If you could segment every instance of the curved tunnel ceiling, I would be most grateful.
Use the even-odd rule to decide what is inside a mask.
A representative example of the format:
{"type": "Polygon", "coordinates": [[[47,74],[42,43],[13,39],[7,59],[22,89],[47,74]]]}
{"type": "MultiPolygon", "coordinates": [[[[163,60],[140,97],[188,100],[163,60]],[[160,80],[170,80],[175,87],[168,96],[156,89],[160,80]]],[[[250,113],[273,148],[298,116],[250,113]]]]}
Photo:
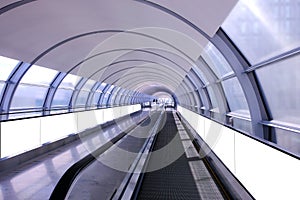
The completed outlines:
{"type": "Polygon", "coordinates": [[[101,81],[105,80],[108,83],[151,94],[161,91],[173,94],[176,90],[197,60],[208,41],[205,37],[212,37],[229,13],[237,1],[233,0],[219,1],[215,0],[209,1],[201,1],[193,0],[183,6],[181,1],[126,1],[122,0],[114,1],[102,1],[92,0],[87,2],[76,0],[55,1],[38,0],[34,1],[12,1],[0,4],[0,23],[2,27],[0,31],[0,51],[2,55],[64,72],[70,72],[88,78],[101,81]],[[193,27],[183,21],[172,16],[170,12],[176,13],[196,26],[204,35],[199,34],[193,27]],[[143,60],[136,63],[130,62],[119,62],[132,59],[143,60]],[[155,8],[159,6],[167,8],[168,12],[155,8]]]}

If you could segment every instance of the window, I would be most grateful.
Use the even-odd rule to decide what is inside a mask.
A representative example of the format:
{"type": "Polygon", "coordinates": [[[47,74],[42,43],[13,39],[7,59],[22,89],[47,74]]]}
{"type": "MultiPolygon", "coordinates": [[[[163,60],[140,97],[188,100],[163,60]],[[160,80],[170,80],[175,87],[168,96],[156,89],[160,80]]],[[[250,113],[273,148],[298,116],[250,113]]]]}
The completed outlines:
{"type": "Polygon", "coordinates": [[[225,21],[222,26],[225,31],[252,64],[258,63],[267,59],[298,47],[300,46],[300,28],[299,24],[300,20],[300,4],[295,0],[283,3],[282,1],[266,0],[263,1],[259,0],[240,0],[229,16],[225,21]],[[256,28],[252,28],[254,24],[256,28]]]}
{"type": "Polygon", "coordinates": [[[231,68],[223,56],[217,49],[213,44],[209,43],[205,48],[203,53],[202,54],[203,59],[204,59],[211,69],[212,69],[219,79],[225,75],[233,72],[231,68]]]}
{"type": "Polygon", "coordinates": [[[1,70],[0,76],[0,80],[2,81],[6,81],[13,69],[16,67],[19,62],[18,60],[11,59],[6,57],[0,56],[0,72],[1,70]]]}
{"type": "Polygon", "coordinates": [[[95,85],[96,81],[92,80],[88,80],[83,86],[78,95],[76,101],[75,99],[76,104],[75,102],[75,107],[80,106],[85,106],[87,102],[89,95],[90,92],[94,85],[95,85]]]}
{"type": "Polygon", "coordinates": [[[50,69],[34,65],[30,67],[30,68],[25,74],[20,83],[23,84],[27,84],[44,85],[49,86],[57,74],[58,72],[55,70],[50,69]]]}
{"type": "Polygon", "coordinates": [[[271,130],[274,135],[273,142],[277,144],[279,146],[283,148],[300,156],[300,134],[298,133],[285,130],[279,128],[275,128],[271,127],[271,130]]]}
{"type": "Polygon", "coordinates": [[[74,89],[79,81],[81,80],[81,77],[75,75],[69,74],[64,78],[64,79],[60,85],[59,87],[63,88],[67,88],[74,89]]]}
{"type": "Polygon", "coordinates": [[[110,85],[107,91],[106,91],[102,99],[101,100],[101,106],[107,106],[108,105],[108,101],[112,91],[113,90],[115,86],[111,85],[111,87],[110,85]]]}
{"type": "Polygon", "coordinates": [[[93,80],[88,80],[84,85],[82,88],[82,90],[85,90],[90,91],[95,84],[97,82],[93,80]]]}
{"type": "Polygon", "coordinates": [[[2,97],[2,93],[5,86],[5,82],[8,78],[12,71],[17,65],[19,62],[19,61],[12,59],[6,57],[0,56],[0,88],[0,101],[2,97]]]}
{"type": "Polygon", "coordinates": [[[252,133],[252,126],[251,121],[246,120],[242,119],[236,118],[233,117],[232,121],[233,120],[232,124],[233,122],[233,127],[246,133],[252,133]]]}
{"type": "Polygon", "coordinates": [[[237,78],[232,78],[222,82],[223,87],[225,95],[229,105],[231,111],[234,112],[245,112],[249,113],[249,110],[247,102],[244,95],[243,91],[237,78]]]}
{"type": "Polygon", "coordinates": [[[94,106],[98,105],[99,100],[101,97],[103,90],[107,84],[105,83],[101,83],[94,93],[93,95],[92,104],[90,105],[94,106]]]}
{"type": "Polygon", "coordinates": [[[260,68],[256,70],[256,74],[263,92],[271,114],[273,119],[294,124],[300,124],[300,66],[300,56],[292,56],[294,57],[277,62],[265,67],[260,68]]]}
{"type": "MultiPolygon", "coordinates": [[[[21,80],[16,90],[12,100],[11,107],[10,106],[11,111],[20,111],[26,109],[41,109],[37,113],[41,113],[46,95],[48,90],[49,86],[57,74],[58,72],[54,70],[46,68],[33,65],[25,74],[21,80]]],[[[37,115],[35,114],[33,112],[32,115],[37,115]]],[[[10,117],[14,117],[11,114],[10,117]]]]}
{"type": "Polygon", "coordinates": [[[208,82],[204,75],[203,76],[203,72],[197,67],[193,67],[193,70],[195,73],[200,79],[204,84],[208,84],[208,82]]]}
{"type": "Polygon", "coordinates": [[[218,108],[218,103],[214,92],[212,88],[210,87],[212,86],[208,86],[207,89],[211,102],[213,110],[214,109],[218,108]]]}
{"type": "Polygon", "coordinates": [[[76,101],[76,107],[79,106],[85,106],[87,101],[88,96],[90,92],[89,91],[81,90],[78,95],[76,101]]]}
{"type": "Polygon", "coordinates": [[[5,84],[4,82],[0,82],[0,101],[2,97],[2,94],[5,84]]]}
{"type": "Polygon", "coordinates": [[[19,85],[14,95],[11,106],[11,109],[17,109],[36,108],[42,108],[45,97],[48,90],[48,88],[44,87],[35,86],[23,85],[19,85]]]}
{"type": "Polygon", "coordinates": [[[66,106],[65,107],[69,106],[69,104],[73,91],[73,90],[61,88],[58,88],[55,94],[54,98],[52,102],[52,107],[62,106],[66,106]]]}
{"type": "Polygon", "coordinates": [[[63,80],[56,91],[56,92],[54,95],[54,96],[51,107],[60,107],[64,108],[69,107],[69,104],[75,88],[77,84],[81,79],[81,77],[75,75],[69,74],[63,79],[63,80]]]}
{"type": "Polygon", "coordinates": [[[110,101],[109,103],[108,101],[109,105],[113,106],[116,98],[118,97],[116,96],[121,94],[119,93],[121,88],[117,87],[119,88],[114,89],[113,94],[111,96],[110,101]]]}

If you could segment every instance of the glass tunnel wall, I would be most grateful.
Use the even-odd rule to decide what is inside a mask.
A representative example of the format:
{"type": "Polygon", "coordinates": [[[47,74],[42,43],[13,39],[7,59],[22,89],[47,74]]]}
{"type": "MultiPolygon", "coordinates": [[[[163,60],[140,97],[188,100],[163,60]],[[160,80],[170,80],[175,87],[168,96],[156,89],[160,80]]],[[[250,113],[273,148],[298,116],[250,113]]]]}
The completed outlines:
{"type": "Polygon", "coordinates": [[[300,96],[299,43],[300,2],[295,0],[283,1],[247,1],[241,0],[236,6],[223,24],[221,28],[204,49],[197,61],[177,90],[179,104],[181,106],[241,132],[272,143],[277,148],[299,157],[300,153],[300,109],[299,104],[300,96]],[[183,90],[185,82],[192,82],[192,89],[183,90]],[[236,56],[236,62],[232,57],[236,56]],[[190,99],[197,99],[195,102],[190,99]]]}
{"type": "Polygon", "coordinates": [[[137,111],[141,109],[141,103],[152,101],[153,97],[149,95],[144,94],[97,81],[84,78],[35,65],[31,65],[12,59],[6,57],[0,56],[0,67],[1,71],[0,80],[1,117],[0,128],[1,143],[0,153],[1,158],[15,155],[41,146],[46,143],[53,142],[97,125],[93,124],[86,125],[79,121],[82,117],[90,115],[96,118],[97,123],[100,124],[137,111]]]}
{"type": "MultiPolygon", "coordinates": [[[[300,108],[298,103],[300,98],[299,43],[300,4],[297,0],[281,1],[252,1],[240,0],[216,34],[205,47],[194,65],[174,92],[179,105],[222,124],[249,135],[271,142],[276,146],[299,157],[300,153],[300,108]]],[[[56,114],[67,113],[135,104],[152,101],[154,97],[124,88],[77,76],[25,63],[7,58],[1,56],[0,63],[1,121],[56,114]]]]}
{"type": "Polygon", "coordinates": [[[138,92],[134,93],[132,91],[125,89],[119,92],[121,88],[111,85],[84,78],[71,74],[67,74],[35,65],[29,66],[26,71],[20,70],[22,65],[29,65],[18,61],[4,57],[0,57],[1,74],[0,78],[1,100],[1,121],[4,121],[12,119],[19,119],[27,117],[41,116],[46,115],[44,111],[49,111],[53,114],[86,110],[101,108],[106,108],[114,106],[119,106],[137,104],[148,101],[152,101],[153,97],[138,92]],[[11,81],[13,74],[24,73],[19,75],[20,79],[19,82],[15,82],[11,81]],[[9,88],[11,85],[15,85],[15,90],[10,92],[9,88]],[[9,102],[6,110],[4,107],[4,102],[9,102]],[[49,109],[45,104],[50,98],[49,109]],[[61,83],[54,87],[54,83],[58,81],[61,83]],[[50,90],[54,90],[51,97],[49,94],[50,90]],[[128,97],[125,99],[120,98],[124,96],[128,97]],[[59,74],[65,74],[62,76],[59,74]]]}

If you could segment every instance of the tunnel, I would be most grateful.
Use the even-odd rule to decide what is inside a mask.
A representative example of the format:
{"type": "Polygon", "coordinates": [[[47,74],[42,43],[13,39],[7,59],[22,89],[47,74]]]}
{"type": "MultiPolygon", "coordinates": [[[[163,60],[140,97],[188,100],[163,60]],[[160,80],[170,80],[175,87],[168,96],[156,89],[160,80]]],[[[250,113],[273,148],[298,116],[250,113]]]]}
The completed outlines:
{"type": "Polygon", "coordinates": [[[102,1],[56,0],[8,0],[0,3],[0,175],[0,199],[295,199],[299,198],[298,186],[300,163],[300,70],[299,66],[300,22],[300,2],[296,0],[242,0],[206,1],[128,0],[102,1]],[[104,176],[88,174],[97,169],[104,176]],[[98,189],[91,181],[100,185],[98,189]]]}

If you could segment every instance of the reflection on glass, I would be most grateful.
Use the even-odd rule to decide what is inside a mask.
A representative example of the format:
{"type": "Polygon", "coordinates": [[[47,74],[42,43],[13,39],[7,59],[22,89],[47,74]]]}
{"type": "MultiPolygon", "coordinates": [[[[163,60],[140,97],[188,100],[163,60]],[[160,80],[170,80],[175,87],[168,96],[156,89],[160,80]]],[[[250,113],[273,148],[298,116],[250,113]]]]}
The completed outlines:
{"type": "Polygon", "coordinates": [[[76,100],[75,101],[76,103],[75,104],[76,106],[80,105],[84,105],[86,104],[89,93],[88,91],[81,90],[78,95],[76,100]]]}
{"type": "Polygon", "coordinates": [[[121,98],[126,90],[124,89],[120,89],[120,90],[117,95],[114,101],[114,104],[119,105],[121,102],[121,98]]]}
{"type": "Polygon", "coordinates": [[[5,85],[5,83],[1,82],[0,83],[0,99],[2,99],[2,95],[3,89],[5,85]]]}
{"type": "Polygon", "coordinates": [[[211,68],[217,76],[219,78],[220,78],[229,73],[233,71],[221,53],[217,49],[213,44],[209,43],[208,44],[205,48],[203,54],[202,52],[202,57],[211,68]]]}
{"type": "Polygon", "coordinates": [[[233,127],[234,127],[239,130],[243,131],[247,133],[252,133],[252,126],[251,121],[243,120],[244,119],[233,118],[233,127]]]}
{"type": "Polygon", "coordinates": [[[21,83],[35,84],[42,85],[50,85],[50,84],[53,80],[57,74],[58,72],[55,70],[50,69],[34,65],[30,67],[30,68],[25,74],[21,81],[21,83]]]}
{"type": "Polygon", "coordinates": [[[277,128],[271,128],[273,133],[275,133],[275,143],[287,150],[296,154],[300,156],[300,137],[299,133],[292,132],[277,128]]]}
{"type": "Polygon", "coordinates": [[[115,86],[113,85],[112,84],[106,92],[107,93],[111,93],[115,86]]]}
{"type": "Polygon", "coordinates": [[[256,70],[256,74],[265,97],[269,108],[272,115],[273,119],[280,121],[296,124],[300,124],[300,66],[300,56],[294,56],[294,57],[275,63],[265,67],[260,68],[256,70]]]}
{"type": "Polygon", "coordinates": [[[48,89],[48,88],[36,86],[19,85],[15,93],[12,101],[11,108],[42,108],[43,106],[45,96],[48,89]]]}
{"type": "Polygon", "coordinates": [[[88,80],[84,85],[82,88],[82,90],[86,90],[90,91],[95,84],[97,82],[93,80],[88,80]]]}
{"type": "Polygon", "coordinates": [[[218,103],[214,92],[212,88],[210,87],[212,86],[208,86],[207,89],[211,102],[213,108],[217,110],[214,111],[218,111],[218,103]]]}
{"type": "Polygon", "coordinates": [[[101,103],[101,106],[106,106],[108,102],[107,102],[109,98],[110,94],[109,93],[105,93],[101,103]]]}
{"type": "Polygon", "coordinates": [[[98,92],[102,92],[107,84],[105,83],[101,83],[97,89],[96,91],[98,92]]]}
{"type": "Polygon", "coordinates": [[[93,95],[92,105],[91,103],[92,106],[98,105],[98,102],[100,98],[102,93],[98,92],[95,92],[93,95]]]}
{"type": "Polygon", "coordinates": [[[263,61],[269,58],[300,46],[300,25],[299,27],[300,19],[300,2],[297,0],[263,0],[265,1],[257,0],[240,0],[229,16],[221,26],[233,41],[246,56],[249,61],[253,64],[263,61]]]}
{"type": "Polygon", "coordinates": [[[79,81],[81,80],[81,77],[75,75],[69,74],[63,79],[63,80],[60,85],[59,87],[65,88],[69,88],[74,89],[79,81]]]}
{"type": "Polygon", "coordinates": [[[71,97],[73,92],[73,90],[69,89],[58,88],[54,96],[52,103],[52,107],[59,106],[68,106],[70,102],[71,97]]]}
{"type": "Polygon", "coordinates": [[[193,67],[193,69],[196,74],[201,80],[204,84],[208,84],[208,82],[204,75],[203,76],[203,72],[197,67],[193,67]]]}
{"type": "Polygon", "coordinates": [[[223,88],[224,88],[224,92],[227,98],[228,103],[231,111],[233,112],[237,112],[242,111],[244,114],[245,112],[243,111],[247,111],[249,110],[248,105],[241,87],[239,82],[238,82],[237,78],[232,78],[222,82],[223,88]]]}
{"type": "Polygon", "coordinates": [[[119,92],[121,88],[118,87],[118,88],[114,90],[112,95],[110,99],[109,105],[114,105],[115,100],[117,96],[118,94],[119,96],[119,92]]]}
{"type": "Polygon", "coordinates": [[[2,80],[6,81],[12,71],[16,66],[19,62],[18,60],[11,59],[6,57],[0,56],[0,80],[2,80]]]}

